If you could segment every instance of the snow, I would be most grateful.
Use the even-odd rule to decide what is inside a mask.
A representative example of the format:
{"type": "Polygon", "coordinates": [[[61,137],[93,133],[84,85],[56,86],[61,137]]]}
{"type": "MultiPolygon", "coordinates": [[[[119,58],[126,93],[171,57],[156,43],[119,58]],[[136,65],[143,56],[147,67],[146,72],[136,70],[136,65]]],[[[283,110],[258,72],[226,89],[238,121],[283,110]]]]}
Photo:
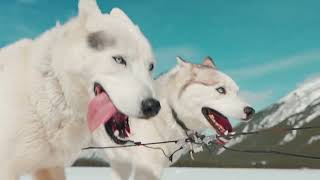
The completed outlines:
{"type": "Polygon", "coordinates": [[[278,144],[283,145],[284,145],[289,142],[293,140],[294,140],[295,136],[296,138],[297,132],[298,131],[293,131],[289,132],[289,133],[285,135],[284,139],[278,144]]]}
{"type": "MultiPolygon", "coordinates": [[[[203,179],[201,180],[210,179],[223,179],[230,180],[228,179],[247,180],[268,180],[271,178],[274,180],[282,180],[286,179],[295,180],[305,179],[312,180],[318,180],[320,176],[320,170],[310,170],[306,169],[288,170],[264,169],[239,169],[209,168],[169,168],[165,170],[164,176],[161,180],[172,180],[181,179],[186,180],[203,179]]],[[[72,168],[67,170],[67,180],[111,180],[111,170],[108,168],[72,168]]],[[[25,177],[19,180],[31,180],[31,177],[25,177]]]]}
{"type": "MultiPolygon", "coordinates": [[[[279,104],[283,104],[274,114],[273,112],[272,118],[266,118],[264,119],[268,119],[269,125],[269,126],[273,126],[280,123],[281,122],[287,118],[293,115],[304,111],[310,104],[314,104],[315,101],[319,101],[320,97],[320,78],[316,78],[311,80],[307,81],[301,85],[295,90],[290,93],[285,97],[278,102],[279,104]]],[[[290,123],[292,123],[292,118],[290,123]]]]}
{"type": "Polygon", "coordinates": [[[314,143],[315,142],[320,140],[320,135],[314,135],[316,136],[312,136],[308,141],[308,143],[309,145],[314,143]]]}
{"type": "MultiPolygon", "coordinates": [[[[236,144],[243,142],[241,141],[247,136],[239,136],[234,138],[225,145],[227,147],[231,147],[236,144]]],[[[220,148],[217,153],[217,155],[218,155],[222,154],[225,150],[224,148],[220,148]]],[[[244,127],[242,131],[243,132],[248,132],[249,128],[249,125],[248,125],[244,127]]]]}
{"type": "Polygon", "coordinates": [[[267,165],[267,161],[263,161],[257,162],[253,161],[255,162],[251,162],[252,167],[253,166],[260,165],[264,166],[267,165]]]}
{"type": "MultiPolygon", "coordinates": [[[[308,123],[310,122],[317,117],[320,116],[320,111],[315,111],[317,112],[313,112],[313,114],[309,115],[306,119],[302,120],[298,121],[294,127],[297,128],[303,127],[303,125],[308,123]]],[[[288,133],[280,143],[280,145],[283,145],[293,140],[297,135],[297,131],[292,131],[288,133]]]]}

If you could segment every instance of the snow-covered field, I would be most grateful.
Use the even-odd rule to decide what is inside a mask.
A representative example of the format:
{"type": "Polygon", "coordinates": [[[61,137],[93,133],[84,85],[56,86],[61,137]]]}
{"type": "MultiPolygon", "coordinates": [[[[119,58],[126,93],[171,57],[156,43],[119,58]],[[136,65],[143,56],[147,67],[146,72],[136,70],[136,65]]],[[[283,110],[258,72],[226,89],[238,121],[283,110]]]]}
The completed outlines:
{"type": "MultiPolygon", "coordinates": [[[[241,180],[287,180],[285,179],[296,180],[306,179],[311,180],[318,180],[320,177],[320,170],[309,170],[305,169],[297,170],[275,170],[253,169],[217,169],[195,168],[168,168],[165,172],[163,180],[175,180],[179,179],[186,180],[192,180],[196,179],[203,180],[215,179],[234,180],[232,179],[241,180]]],[[[109,168],[72,168],[67,170],[67,180],[109,180],[111,171],[109,168]]],[[[24,180],[32,180],[28,176],[21,179],[24,180]]]]}

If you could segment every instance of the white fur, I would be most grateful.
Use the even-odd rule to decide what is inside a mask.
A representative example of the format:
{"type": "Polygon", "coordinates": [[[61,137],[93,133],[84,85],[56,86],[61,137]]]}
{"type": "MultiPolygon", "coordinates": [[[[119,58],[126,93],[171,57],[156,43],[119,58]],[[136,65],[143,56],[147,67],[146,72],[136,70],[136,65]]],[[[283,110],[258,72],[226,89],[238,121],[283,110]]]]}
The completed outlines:
{"type": "Polygon", "coordinates": [[[111,14],[101,14],[95,0],[79,0],[79,15],[62,26],[58,22],[56,27],[46,32],[35,40],[25,39],[1,49],[0,54],[0,143],[0,180],[15,180],[27,173],[32,173],[40,169],[69,165],[74,161],[81,149],[89,142],[90,136],[86,121],[87,107],[89,101],[93,96],[93,83],[96,81],[103,85],[113,102],[119,110],[131,116],[140,117],[141,113],[140,106],[143,99],[152,97],[153,93],[151,77],[148,66],[155,61],[149,43],[140,31],[120,9],[113,10],[111,14]],[[107,37],[114,39],[117,43],[101,51],[95,50],[88,46],[87,39],[88,33],[103,31],[107,37]],[[119,65],[111,57],[116,55],[122,55],[127,61],[127,66],[119,65]]]}
{"type": "MultiPolygon", "coordinates": [[[[204,128],[213,128],[204,117],[201,112],[201,108],[205,106],[215,109],[221,112],[225,115],[240,119],[244,117],[244,108],[249,105],[238,98],[237,93],[239,89],[235,83],[231,78],[219,71],[213,66],[210,68],[189,63],[178,59],[178,66],[155,81],[157,94],[161,102],[162,108],[159,114],[150,121],[137,121],[133,118],[130,118],[130,124],[132,133],[130,139],[135,141],[147,143],[185,138],[185,132],[178,126],[171,113],[171,108],[175,109],[179,118],[191,129],[196,130],[200,130],[204,128]],[[181,88],[193,78],[197,81],[206,83],[215,82],[207,86],[195,83],[189,86],[180,94],[181,88]],[[224,86],[227,90],[227,95],[219,95],[215,89],[220,86],[224,86]]],[[[170,166],[180,158],[182,154],[189,150],[180,151],[173,156],[173,162],[171,162],[158,150],[148,149],[141,146],[139,147],[112,149],[106,149],[105,153],[108,161],[111,165],[112,169],[112,176],[113,180],[126,180],[132,173],[135,180],[157,180],[161,178],[163,168],[170,166]]],[[[115,145],[106,133],[102,127],[94,133],[94,139],[99,146],[106,146],[115,145]]],[[[155,145],[151,147],[161,147],[169,155],[179,148],[181,144],[167,144],[165,145],[155,145]]]]}

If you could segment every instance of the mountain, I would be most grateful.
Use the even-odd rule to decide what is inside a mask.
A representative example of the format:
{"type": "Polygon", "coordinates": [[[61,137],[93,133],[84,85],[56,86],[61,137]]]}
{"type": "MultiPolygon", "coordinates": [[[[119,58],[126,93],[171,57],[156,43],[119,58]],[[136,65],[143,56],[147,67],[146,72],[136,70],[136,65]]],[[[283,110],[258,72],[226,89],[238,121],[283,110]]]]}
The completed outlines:
{"type": "MultiPolygon", "coordinates": [[[[296,89],[280,100],[276,103],[256,114],[254,118],[249,122],[238,125],[235,129],[236,132],[245,132],[254,131],[276,127],[293,127],[320,126],[320,78],[314,78],[303,83],[296,89]]],[[[244,153],[240,152],[231,152],[218,147],[215,153],[210,153],[207,151],[197,154],[194,161],[187,156],[176,164],[178,166],[227,167],[236,167],[249,168],[253,167],[276,168],[320,168],[320,160],[315,160],[277,155],[244,153]]],[[[256,135],[242,136],[235,138],[226,145],[236,149],[255,150],[265,150],[269,149],[293,153],[297,153],[307,155],[320,156],[320,129],[315,130],[311,130],[284,132],[267,132],[256,135]]]]}

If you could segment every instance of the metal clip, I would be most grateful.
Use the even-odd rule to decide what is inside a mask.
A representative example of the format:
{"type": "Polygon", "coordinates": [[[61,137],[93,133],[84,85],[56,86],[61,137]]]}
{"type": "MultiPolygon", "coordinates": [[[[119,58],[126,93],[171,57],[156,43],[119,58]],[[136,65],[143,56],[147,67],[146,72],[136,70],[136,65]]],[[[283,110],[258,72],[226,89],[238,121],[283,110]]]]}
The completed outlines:
{"type": "Polygon", "coordinates": [[[204,144],[209,145],[211,145],[215,143],[217,139],[215,135],[210,135],[212,136],[204,136],[206,137],[202,140],[204,144]]]}

